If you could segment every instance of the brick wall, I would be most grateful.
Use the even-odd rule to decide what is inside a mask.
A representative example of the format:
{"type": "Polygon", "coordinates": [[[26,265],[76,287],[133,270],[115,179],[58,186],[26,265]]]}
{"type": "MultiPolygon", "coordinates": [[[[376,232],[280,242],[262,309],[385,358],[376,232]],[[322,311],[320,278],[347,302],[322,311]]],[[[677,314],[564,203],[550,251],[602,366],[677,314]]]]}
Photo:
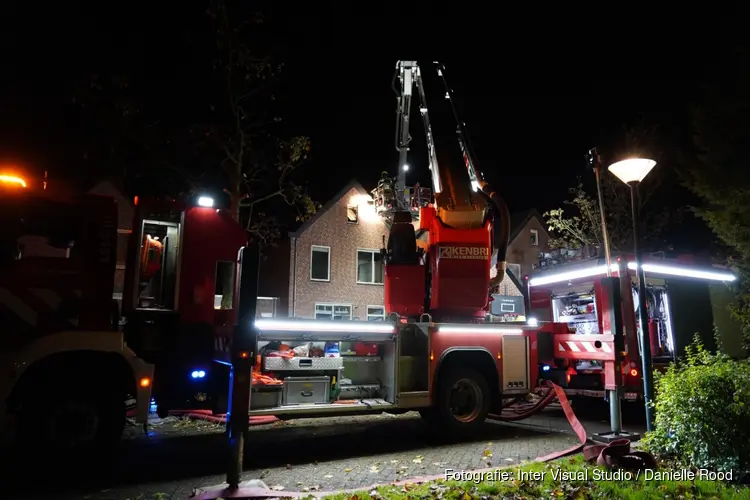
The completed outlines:
{"type": "Polygon", "coordinates": [[[353,319],[367,320],[367,306],[384,306],[384,286],[377,284],[357,284],[357,249],[379,250],[382,246],[382,240],[386,232],[385,224],[364,205],[358,204],[365,194],[353,187],[337,202],[321,215],[297,237],[291,241],[289,297],[289,315],[304,318],[313,318],[315,314],[315,304],[331,304],[350,305],[353,319]],[[313,245],[330,247],[330,281],[314,281],[310,279],[311,253],[313,245]],[[358,223],[347,222],[347,207],[353,203],[359,205],[358,223]]]}

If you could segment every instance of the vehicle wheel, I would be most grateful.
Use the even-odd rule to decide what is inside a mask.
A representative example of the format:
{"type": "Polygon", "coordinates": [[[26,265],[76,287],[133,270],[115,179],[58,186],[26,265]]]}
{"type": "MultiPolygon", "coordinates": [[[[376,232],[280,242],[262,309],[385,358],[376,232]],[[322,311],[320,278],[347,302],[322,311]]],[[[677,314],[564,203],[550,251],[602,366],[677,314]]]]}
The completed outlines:
{"type": "Polygon", "coordinates": [[[476,371],[465,368],[455,368],[441,376],[438,391],[438,397],[435,412],[441,426],[452,432],[465,433],[474,431],[482,425],[488,415],[491,401],[489,387],[485,378],[476,371]]]}
{"type": "Polygon", "coordinates": [[[81,453],[83,457],[89,456],[94,457],[98,454],[108,453],[114,450],[122,437],[126,416],[124,395],[100,390],[71,390],[69,385],[67,389],[49,390],[34,394],[33,399],[23,406],[19,422],[22,435],[25,440],[42,445],[50,451],[68,454],[76,454],[81,453]]]}

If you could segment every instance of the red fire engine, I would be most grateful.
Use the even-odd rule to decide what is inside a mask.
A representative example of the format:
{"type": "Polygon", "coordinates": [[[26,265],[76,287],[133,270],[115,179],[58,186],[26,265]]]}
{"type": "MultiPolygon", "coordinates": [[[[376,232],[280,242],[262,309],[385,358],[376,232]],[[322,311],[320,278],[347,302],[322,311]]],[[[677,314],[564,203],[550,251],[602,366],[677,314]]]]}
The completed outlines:
{"type": "Polygon", "coordinates": [[[116,258],[117,208],[113,199],[95,196],[59,196],[33,185],[19,176],[5,174],[0,177],[0,219],[3,230],[0,239],[0,327],[3,333],[0,360],[0,398],[4,406],[0,414],[0,435],[9,437],[13,422],[25,440],[41,444],[47,449],[70,444],[80,447],[109,445],[119,439],[125,422],[125,403],[130,396],[136,400],[135,419],[141,424],[147,421],[154,367],[145,362],[127,345],[117,327],[118,315],[112,301],[116,258]],[[66,420],[86,425],[62,424],[66,420]]]}
{"type": "MultiPolygon", "coordinates": [[[[490,296],[506,272],[505,254],[508,244],[509,228],[507,207],[478,171],[463,123],[457,117],[450,88],[445,82],[444,68],[437,63],[422,68],[412,61],[402,61],[397,64],[398,110],[399,172],[405,170],[410,138],[409,127],[412,94],[416,91],[419,110],[424,125],[434,193],[434,203],[413,202],[408,194],[423,196],[423,189],[407,190],[401,173],[395,186],[385,177],[375,194],[375,204],[390,226],[387,244],[381,253],[384,264],[385,305],[388,316],[385,322],[261,319],[255,321],[256,342],[247,351],[259,353],[259,377],[254,382],[250,414],[294,417],[419,410],[423,417],[457,431],[473,430],[489,416],[499,414],[505,401],[525,396],[537,386],[540,355],[544,360],[558,357],[551,347],[574,336],[565,324],[547,324],[540,328],[527,324],[488,323],[490,296]],[[491,280],[492,268],[498,269],[497,278],[491,280]],[[341,352],[360,354],[342,358],[341,352]],[[455,121],[443,119],[451,114],[455,121]]],[[[594,345],[594,357],[606,366],[608,388],[615,389],[615,337],[606,332],[579,338],[594,345]]],[[[576,358],[578,353],[562,353],[563,358],[576,358]]]]}
{"type": "MultiPolygon", "coordinates": [[[[607,328],[607,294],[602,288],[602,278],[607,274],[607,266],[603,259],[589,259],[544,268],[533,274],[527,283],[532,314],[539,320],[566,324],[577,333],[568,341],[558,343],[556,351],[577,353],[577,359],[542,359],[541,377],[562,385],[569,396],[604,397],[604,380],[602,364],[594,358],[586,359],[584,354],[592,350],[591,343],[579,341],[583,336],[595,335],[607,328]]],[[[684,348],[692,341],[695,334],[699,332],[705,345],[712,347],[714,323],[709,284],[734,281],[735,277],[725,269],[713,267],[701,267],[683,260],[650,257],[643,262],[647,282],[648,336],[654,369],[661,370],[684,354],[684,348]]],[[[639,323],[637,319],[637,282],[635,262],[628,256],[617,257],[611,268],[612,274],[621,278],[622,316],[626,355],[621,366],[625,400],[641,400],[643,387],[639,343],[639,323]]]]}

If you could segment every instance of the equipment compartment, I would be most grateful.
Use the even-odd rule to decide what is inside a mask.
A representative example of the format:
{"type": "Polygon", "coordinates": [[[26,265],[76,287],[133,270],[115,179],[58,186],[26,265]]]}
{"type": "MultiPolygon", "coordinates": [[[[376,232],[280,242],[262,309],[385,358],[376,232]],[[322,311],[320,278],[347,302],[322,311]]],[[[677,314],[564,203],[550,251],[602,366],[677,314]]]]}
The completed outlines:
{"type": "Polygon", "coordinates": [[[288,377],[284,378],[282,403],[286,406],[293,405],[328,404],[330,400],[330,377],[324,376],[316,377],[288,377]]]}

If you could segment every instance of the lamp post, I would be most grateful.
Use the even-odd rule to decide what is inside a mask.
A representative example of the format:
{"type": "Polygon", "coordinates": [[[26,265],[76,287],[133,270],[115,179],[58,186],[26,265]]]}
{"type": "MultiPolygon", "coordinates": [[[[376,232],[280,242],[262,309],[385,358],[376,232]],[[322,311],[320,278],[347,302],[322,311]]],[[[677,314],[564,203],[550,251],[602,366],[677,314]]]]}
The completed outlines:
{"type": "Polygon", "coordinates": [[[630,187],[631,195],[635,263],[638,282],[638,305],[640,333],[639,338],[639,344],[641,357],[647,432],[651,432],[653,423],[653,410],[651,406],[653,399],[653,376],[650,343],[647,337],[649,317],[647,312],[646,285],[642,263],[639,216],[639,196],[638,189],[639,185],[657,163],[653,160],[642,158],[631,158],[611,164],[608,170],[619,179],[630,187]]]}

